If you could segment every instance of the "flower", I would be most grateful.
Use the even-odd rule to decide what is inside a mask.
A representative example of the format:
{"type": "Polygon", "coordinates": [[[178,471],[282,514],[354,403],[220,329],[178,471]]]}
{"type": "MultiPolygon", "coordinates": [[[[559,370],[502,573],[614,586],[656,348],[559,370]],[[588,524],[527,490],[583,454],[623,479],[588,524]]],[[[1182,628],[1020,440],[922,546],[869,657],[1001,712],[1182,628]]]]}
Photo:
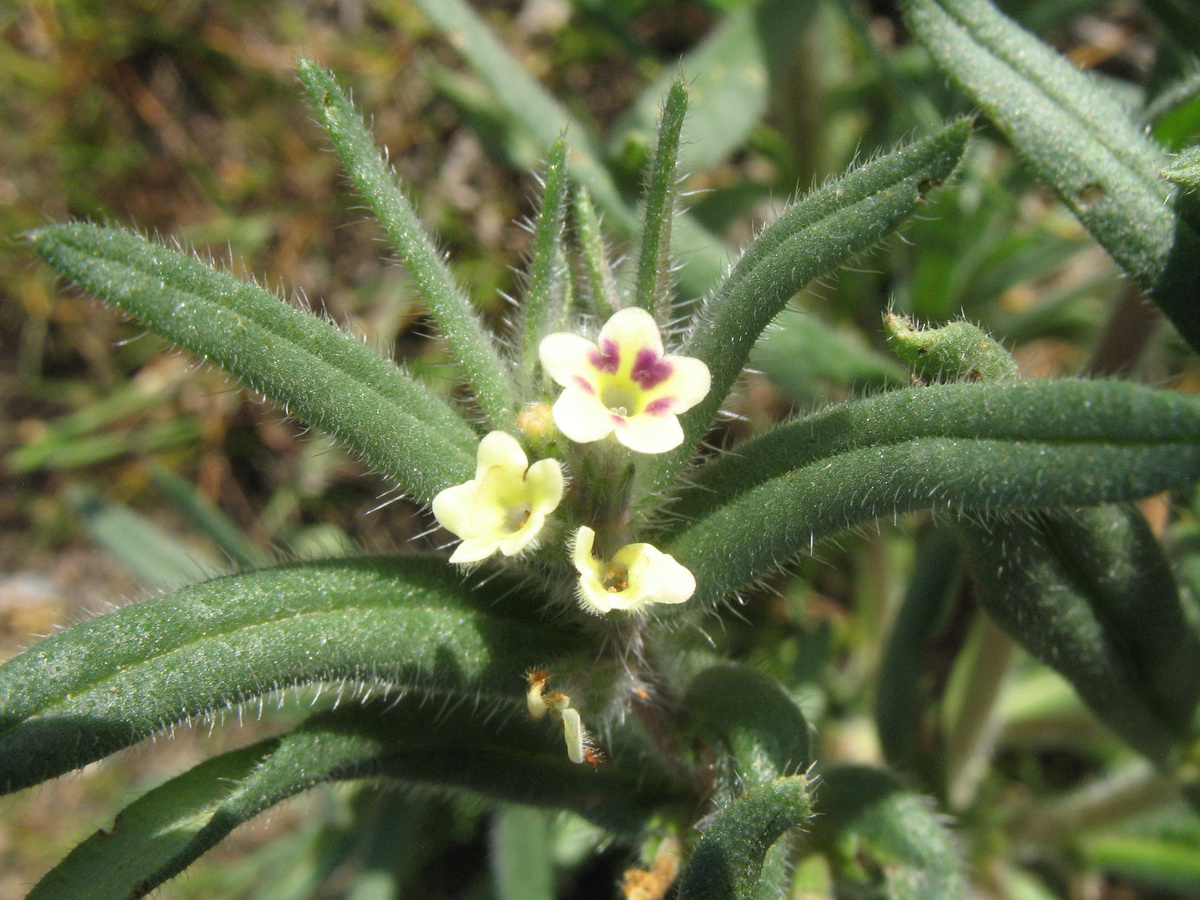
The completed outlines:
{"type": "Polygon", "coordinates": [[[682,603],[691,597],[697,586],[692,572],[671,557],[646,542],[624,545],[607,562],[592,556],[595,534],[593,529],[583,526],[575,534],[572,562],[579,573],[578,591],[581,602],[587,611],[603,614],[616,610],[638,612],[651,603],[682,603]]]}
{"type": "Polygon", "coordinates": [[[517,440],[506,432],[494,431],[484,437],[478,448],[475,479],[442,491],[433,499],[433,513],[440,524],[463,540],[449,560],[454,563],[469,563],[482,560],[498,550],[505,556],[516,556],[533,543],[549,515],[561,501],[564,483],[561,467],[555,459],[542,459],[531,465],[517,440]]]}
{"type": "Polygon", "coordinates": [[[557,427],[570,439],[583,444],[601,439],[615,431],[618,441],[631,450],[644,453],[662,453],[681,445],[684,434],[676,416],[697,404],[710,390],[711,378],[707,365],[695,358],[664,354],[661,336],[653,317],[641,308],[624,308],[612,316],[600,331],[597,345],[576,334],[557,333],[546,336],[539,345],[539,355],[544,369],[564,390],[551,410],[557,427]]]}

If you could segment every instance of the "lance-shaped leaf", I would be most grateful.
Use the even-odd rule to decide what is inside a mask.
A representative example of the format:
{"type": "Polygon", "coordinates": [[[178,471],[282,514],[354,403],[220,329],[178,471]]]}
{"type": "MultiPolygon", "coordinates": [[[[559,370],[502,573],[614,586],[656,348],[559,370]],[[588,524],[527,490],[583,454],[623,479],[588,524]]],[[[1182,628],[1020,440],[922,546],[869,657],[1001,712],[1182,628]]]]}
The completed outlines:
{"type": "Polygon", "coordinates": [[[315,316],[292,307],[269,292],[210,267],[189,255],[149,242],[127,231],[81,223],[45,227],[30,236],[35,250],[59,272],[83,288],[144,322],[150,329],[233,374],[301,420],[330,433],[374,467],[421,500],[428,501],[445,486],[467,480],[474,467],[475,434],[446,402],[354,338],[315,316]]]}
{"type": "Polygon", "coordinates": [[[562,240],[569,184],[566,166],[566,144],[560,139],[551,146],[543,179],[543,191],[541,207],[533,230],[526,288],[518,308],[523,357],[531,369],[538,356],[538,345],[548,332],[563,328],[564,298],[562,294],[567,282],[565,270],[565,253],[562,240]]]}
{"type": "Polygon", "coordinates": [[[1065,676],[1092,710],[1121,737],[1158,766],[1170,767],[1176,739],[1187,734],[1196,703],[1196,635],[1184,619],[1169,571],[1157,564],[1144,568],[1148,554],[1129,533],[1129,524],[1114,519],[1115,512],[1091,511],[1076,516],[1056,511],[1019,523],[992,520],[983,525],[965,526],[973,569],[981,585],[980,602],[997,624],[1033,655],[1065,676]],[[1133,558],[1112,553],[1118,546],[1133,558]]]}
{"type": "Polygon", "coordinates": [[[681,132],[688,103],[688,89],[682,81],[675,81],[665,99],[656,148],[646,173],[645,200],[640,252],[637,264],[633,298],[636,304],[655,315],[659,322],[665,324],[671,317],[673,286],[671,276],[672,260],[671,235],[677,197],[677,168],[681,132]]]}
{"type": "Polygon", "coordinates": [[[655,457],[646,470],[645,493],[651,495],[666,487],[692,454],[742,370],[756,340],[789,300],[812,280],[826,274],[853,255],[881,240],[913,212],[930,189],[952,175],[970,132],[969,122],[959,121],[935,135],[870,162],[794,203],[748,248],[726,280],[704,301],[683,353],[703,360],[712,374],[712,389],[705,399],[681,417],[687,438],[677,450],[655,457]]]}
{"type": "Polygon", "coordinates": [[[703,836],[693,852],[681,879],[678,900],[756,900],[764,857],[770,848],[788,829],[804,823],[811,818],[811,784],[805,776],[795,775],[780,778],[752,787],[742,796],[713,816],[703,828],[703,836]]]}
{"type": "Polygon", "coordinates": [[[10,792],[77,768],[145,738],[170,725],[294,684],[351,680],[382,683],[398,689],[473,690],[482,695],[510,695],[526,668],[561,653],[569,644],[561,631],[531,620],[530,588],[522,587],[519,611],[496,601],[516,589],[514,583],[490,580],[486,591],[475,589],[435,557],[345,559],[292,565],[213,580],[169,596],[144,601],[57,633],[0,666],[0,788],[10,792]]]}
{"type": "Polygon", "coordinates": [[[1200,291],[1200,235],[1182,218],[1169,198],[1169,189],[1158,176],[1166,154],[1136,127],[1129,112],[1098,84],[1000,12],[987,0],[903,0],[901,6],[913,31],[930,50],[939,66],[971,97],[1094,236],[1130,274],[1145,287],[1193,348],[1200,348],[1200,317],[1195,310],[1195,298],[1200,291]]]}
{"type": "Polygon", "coordinates": [[[908,390],[843,405],[779,428],[700,471],[694,492],[685,496],[677,509],[684,520],[708,513],[662,546],[695,574],[700,604],[719,600],[774,569],[820,538],[867,519],[927,508],[958,514],[1090,505],[1137,498],[1200,479],[1200,403],[1181,395],[1118,382],[1058,382],[954,384],[908,390]]]}
{"type": "Polygon", "coordinates": [[[635,832],[654,811],[679,799],[678,786],[658,768],[640,757],[635,764],[623,755],[601,770],[569,763],[554,731],[526,720],[511,699],[485,711],[463,698],[449,706],[412,695],[392,704],[384,700],[319,714],[285,737],[266,740],[205,762],[144,795],[118,814],[112,827],[93,834],[47,874],[30,895],[30,900],[64,900],[85,897],[140,897],[178,873],[241,824],[283,800],[323,782],[372,777],[442,788],[465,788],[493,799],[571,810],[615,831],[635,832]]]}
{"type": "Polygon", "coordinates": [[[949,833],[929,800],[907,791],[885,772],[861,766],[841,766],[823,773],[816,786],[811,840],[830,857],[838,896],[878,897],[882,900],[954,900],[968,896],[959,855],[949,833]]]}
{"type": "Polygon", "coordinates": [[[296,71],[312,106],[327,133],[355,189],[370,206],[388,238],[418,286],[452,353],[494,429],[513,430],[515,426],[515,404],[508,370],[467,297],[454,282],[442,255],[437,252],[390,168],[376,148],[365,124],[331,74],[310,60],[301,60],[296,71]]]}
{"type": "Polygon", "coordinates": [[[1161,173],[1163,177],[1187,191],[1192,192],[1200,192],[1200,144],[1189,148],[1181,152],[1173,158],[1169,165],[1164,168],[1161,173]]]}

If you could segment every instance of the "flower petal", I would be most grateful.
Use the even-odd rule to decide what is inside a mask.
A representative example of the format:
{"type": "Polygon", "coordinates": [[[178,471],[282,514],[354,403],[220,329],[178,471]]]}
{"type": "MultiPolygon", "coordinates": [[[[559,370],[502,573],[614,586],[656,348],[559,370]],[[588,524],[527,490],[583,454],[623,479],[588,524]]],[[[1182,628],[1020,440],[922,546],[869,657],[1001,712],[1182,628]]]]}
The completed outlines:
{"type": "Polygon", "coordinates": [[[679,413],[691,408],[701,401],[709,393],[711,386],[711,374],[706,364],[697,358],[669,355],[664,358],[671,368],[671,375],[653,390],[654,397],[670,396],[672,400],[670,412],[679,413]]]}
{"type": "Polygon", "coordinates": [[[527,456],[518,441],[511,435],[502,431],[492,431],[483,438],[477,450],[477,464],[476,479],[481,481],[491,469],[496,468],[519,475],[524,472],[528,466],[527,456]]]}
{"type": "Polygon", "coordinates": [[[564,488],[564,480],[561,466],[556,459],[544,459],[536,462],[529,467],[525,475],[528,501],[531,509],[534,513],[548,513],[556,509],[562,499],[564,488]]]}
{"type": "Polygon", "coordinates": [[[539,345],[539,357],[546,373],[559,385],[565,387],[577,386],[576,378],[582,378],[594,385],[594,370],[589,362],[590,356],[598,351],[595,344],[578,335],[569,333],[554,333],[543,338],[539,345]]]}
{"type": "Polygon", "coordinates": [[[662,355],[663,346],[658,325],[650,313],[640,307],[629,307],[616,312],[602,328],[599,335],[599,347],[604,348],[606,342],[611,341],[620,349],[623,365],[626,371],[631,367],[638,351],[647,348],[655,351],[656,355],[662,355]]]}
{"type": "Polygon", "coordinates": [[[554,405],[552,411],[555,422],[561,432],[571,440],[580,443],[586,443],[602,439],[612,432],[615,425],[614,416],[596,397],[576,388],[567,386],[554,405]]]}
{"type": "Polygon", "coordinates": [[[683,442],[684,434],[676,416],[672,414],[659,415],[649,414],[643,414],[623,420],[616,428],[616,436],[619,442],[633,451],[648,454],[662,453],[673,449],[683,442]]]}

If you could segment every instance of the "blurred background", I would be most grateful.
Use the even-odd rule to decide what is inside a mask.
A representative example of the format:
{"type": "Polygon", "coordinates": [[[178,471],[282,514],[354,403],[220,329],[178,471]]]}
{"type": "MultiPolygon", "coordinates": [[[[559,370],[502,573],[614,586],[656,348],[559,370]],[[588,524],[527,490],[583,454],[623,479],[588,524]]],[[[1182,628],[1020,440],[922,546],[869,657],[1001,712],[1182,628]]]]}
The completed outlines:
{"type": "MultiPolygon", "coordinates": [[[[292,70],[298,56],[314,57],[347,84],[473,297],[503,331],[506,294],[517,293],[541,142],[519,111],[506,107],[421,12],[405,0],[29,0],[0,7],[0,657],[85,614],[238,567],[353,548],[403,548],[429,523],[328,440],[55,278],[22,243],[23,230],[73,217],[116,223],[183,245],[322,313],[440,384],[448,381],[440,349],[400,268],[389,261],[377,229],[345,191],[336,160],[299,96],[292,70]]],[[[564,105],[632,208],[661,93],[680,68],[695,82],[684,157],[692,216],[715,240],[736,248],[795,194],[968,108],[907,35],[891,0],[828,2],[721,0],[474,0],[473,5],[525,70],[564,105]],[[730,93],[725,106],[702,99],[722,86],[730,93]]],[[[746,433],[781,415],[908,382],[883,347],[880,314],[889,307],[934,322],[965,314],[1012,348],[1027,375],[1119,374],[1192,392],[1200,385],[1198,366],[1071,217],[983,125],[954,188],[940,192],[903,234],[802,296],[760,345],[729,430],[746,433]]],[[[766,667],[793,666],[831,726],[821,731],[846,759],[858,755],[880,643],[912,565],[917,522],[883,524],[835,542],[799,566],[791,607],[766,601],[747,610],[746,634],[773,633],[766,667]]],[[[225,843],[159,897],[256,896],[374,896],[355,877],[392,850],[355,841],[361,795],[339,788],[288,803],[225,843]],[[282,892],[300,861],[340,840],[353,849],[309,877],[310,892],[282,892]],[[244,854],[277,835],[269,856],[244,854]]],[[[1200,138],[1200,92],[1166,97],[1196,62],[1166,27],[1172,3],[1009,0],[998,5],[1113,86],[1173,150],[1200,138]]],[[[35,791],[0,800],[0,898],[16,897],[119,804],[173,773],[272,725],[255,710],[243,729],[199,727],[35,791]]],[[[410,854],[412,896],[487,896],[486,830],[472,804],[442,799],[416,807],[397,794],[372,815],[396,823],[388,840],[438,848],[410,854]]],[[[1094,760],[1050,745],[1012,749],[998,790],[1068,787],[1087,774],[1094,760]]],[[[1093,864],[1095,896],[1139,898],[1188,896],[1103,862],[1093,864]]],[[[1054,700],[1058,717],[1091,740],[1095,724],[1041,673],[1026,701],[1054,700]]],[[[570,896],[611,896],[614,862],[604,856],[575,879],[570,896]]],[[[558,828],[554,840],[565,861],[593,848],[596,837],[558,828]]],[[[1175,536],[1195,537],[1188,497],[1175,536]]],[[[1167,502],[1147,506],[1160,530],[1167,527],[1167,502]]],[[[696,296],[703,286],[681,274],[681,290],[696,296]]]]}

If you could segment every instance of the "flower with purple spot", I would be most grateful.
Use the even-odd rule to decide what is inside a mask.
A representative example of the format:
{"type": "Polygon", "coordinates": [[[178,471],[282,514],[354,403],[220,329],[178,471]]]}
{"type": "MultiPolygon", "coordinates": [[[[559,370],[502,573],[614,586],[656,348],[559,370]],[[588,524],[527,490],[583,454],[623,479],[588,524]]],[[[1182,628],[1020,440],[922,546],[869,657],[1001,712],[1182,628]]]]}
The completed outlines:
{"type": "Polygon", "coordinates": [[[628,448],[641,453],[662,453],[681,445],[684,435],[677,416],[698,403],[709,392],[711,380],[707,366],[698,359],[665,353],[657,324],[646,310],[628,307],[614,314],[601,329],[596,344],[576,334],[556,333],[545,337],[539,345],[539,355],[545,371],[564,389],[552,409],[555,424],[571,440],[581,443],[596,441],[615,433],[617,440],[628,448]]]}

